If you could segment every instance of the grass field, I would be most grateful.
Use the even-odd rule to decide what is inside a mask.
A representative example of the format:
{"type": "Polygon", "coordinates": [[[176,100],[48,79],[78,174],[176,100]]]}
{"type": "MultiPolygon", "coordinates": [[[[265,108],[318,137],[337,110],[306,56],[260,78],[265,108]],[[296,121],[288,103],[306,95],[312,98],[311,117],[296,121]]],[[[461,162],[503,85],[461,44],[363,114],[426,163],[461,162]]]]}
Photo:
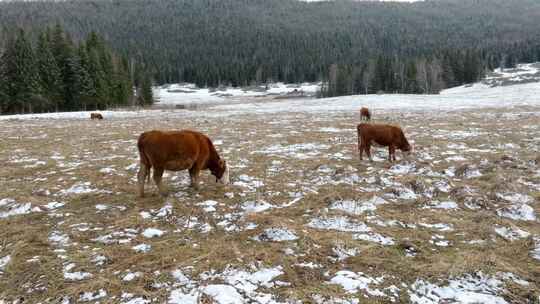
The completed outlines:
{"type": "Polygon", "coordinates": [[[475,303],[540,303],[540,227],[537,215],[540,209],[540,107],[515,107],[508,110],[489,108],[452,111],[375,111],[375,121],[401,125],[416,151],[406,160],[398,151],[395,165],[385,160],[388,150],[377,147],[373,163],[358,160],[356,130],[357,112],[288,112],[264,115],[203,116],[191,111],[173,111],[97,121],[86,119],[62,119],[8,120],[0,122],[0,303],[251,303],[475,303]],[[231,167],[231,186],[217,185],[208,172],[204,172],[200,191],[190,190],[188,172],[167,173],[164,180],[172,193],[166,198],[159,197],[154,182],[147,186],[147,198],[136,198],[136,175],[138,168],[137,135],[150,129],[195,129],[208,134],[231,167]]]}

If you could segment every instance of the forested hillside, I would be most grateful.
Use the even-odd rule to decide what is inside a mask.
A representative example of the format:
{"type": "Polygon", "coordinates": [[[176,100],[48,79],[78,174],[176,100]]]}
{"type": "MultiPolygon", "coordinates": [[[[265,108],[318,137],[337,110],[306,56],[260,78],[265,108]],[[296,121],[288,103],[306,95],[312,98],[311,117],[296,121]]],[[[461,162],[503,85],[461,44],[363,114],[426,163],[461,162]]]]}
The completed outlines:
{"type": "Polygon", "coordinates": [[[87,38],[75,43],[69,34],[65,32],[59,24],[54,27],[46,27],[38,32],[37,38],[34,43],[23,29],[18,29],[14,32],[10,32],[5,42],[3,50],[0,54],[0,113],[25,113],[59,111],[104,109],[114,106],[134,105],[136,102],[143,105],[152,102],[150,76],[137,67],[129,67],[127,59],[112,52],[103,39],[93,31],[87,38]],[[133,87],[138,87],[137,101],[133,98],[133,87]]]}
{"type": "Polygon", "coordinates": [[[540,59],[540,2],[536,0],[441,0],[407,3],[342,1],[328,2],[305,2],[290,0],[114,0],[110,1],[0,2],[0,23],[3,27],[0,40],[17,25],[33,35],[46,24],[61,23],[76,41],[82,39],[92,31],[97,31],[116,51],[128,57],[128,65],[140,65],[152,71],[153,79],[158,83],[186,81],[208,86],[227,85],[247,85],[254,82],[280,81],[293,82],[325,80],[323,95],[383,92],[435,93],[443,88],[476,81],[487,70],[502,65],[511,66],[516,62],[528,62],[540,59]]]}

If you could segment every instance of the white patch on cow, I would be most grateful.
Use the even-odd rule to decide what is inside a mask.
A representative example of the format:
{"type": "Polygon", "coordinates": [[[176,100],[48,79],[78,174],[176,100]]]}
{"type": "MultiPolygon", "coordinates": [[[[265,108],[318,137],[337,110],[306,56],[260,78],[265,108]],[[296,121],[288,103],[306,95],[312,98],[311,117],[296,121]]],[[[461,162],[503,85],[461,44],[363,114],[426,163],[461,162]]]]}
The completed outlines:
{"type": "Polygon", "coordinates": [[[227,185],[230,183],[229,168],[230,167],[226,166],[222,178],[221,177],[220,181],[222,184],[227,185]]]}

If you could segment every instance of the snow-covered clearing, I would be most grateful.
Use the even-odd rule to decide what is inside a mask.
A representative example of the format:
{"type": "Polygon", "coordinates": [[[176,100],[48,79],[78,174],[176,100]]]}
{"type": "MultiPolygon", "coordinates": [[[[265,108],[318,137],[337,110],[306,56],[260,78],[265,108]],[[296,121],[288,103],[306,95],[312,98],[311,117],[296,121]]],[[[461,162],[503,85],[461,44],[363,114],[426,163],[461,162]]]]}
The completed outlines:
{"type": "MultiPolygon", "coordinates": [[[[191,84],[179,85],[169,85],[155,88],[156,98],[161,101],[156,104],[180,104],[184,105],[197,104],[207,104],[200,111],[172,110],[149,110],[130,111],[126,110],[110,111],[101,111],[106,119],[134,118],[151,117],[206,116],[212,117],[228,115],[288,112],[304,112],[315,113],[355,111],[362,106],[368,106],[372,112],[389,110],[394,111],[451,111],[461,109],[494,108],[503,108],[521,106],[534,106],[540,104],[540,82],[536,81],[503,86],[498,85],[490,86],[481,82],[444,90],[439,95],[386,94],[376,95],[361,95],[319,99],[309,98],[295,98],[294,94],[285,100],[275,99],[275,95],[290,94],[295,89],[312,95],[318,88],[318,84],[286,85],[281,83],[271,84],[267,90],[263,87],[256,91],[229,88],[212,92],[208,89],[198,88],[191,84]]],[[[11,115],[0,116],[0,120],[53,119],[88,119],[91,112],[82,112],[53,113],[39,114],[11,115]]],[[[497,78],[507,80],[523,74],[540,74],[539,69],[529,64],[518,67],[518,72],[504,73],[497,78]]],[[[99,122],[99,126],[107,122],[99,122]]],[[[540,80],[540,75],[535,79],[540,80]]]]}
{"type": "Polygon", "coordinates": [[[200,88],[193,84],[186,83],[182,84],[175,84],[156,87],[153,90],[158,106],[174,105],[191,106],[208,104],[227,103],[233,98],[244,97],[257,97],[274,96],[285,97],[314,96],[317,91],[320,87],[319,83],[288,84],[280,83],[275,83],[245,88],[222,87],[220,88],[200,88]]]}

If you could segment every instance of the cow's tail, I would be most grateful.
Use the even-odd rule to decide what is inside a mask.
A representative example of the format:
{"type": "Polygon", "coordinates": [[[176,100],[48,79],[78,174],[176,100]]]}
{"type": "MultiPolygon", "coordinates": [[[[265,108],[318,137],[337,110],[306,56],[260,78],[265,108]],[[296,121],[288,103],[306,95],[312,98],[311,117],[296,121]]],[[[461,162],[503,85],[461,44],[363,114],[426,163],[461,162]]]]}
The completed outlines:
{"type": "Polygon", "coordinates": [[[146,169],[146,172],[144,172],[146,179],[147,182],[149,182],[151,173],[152,165],[150,159],[146,153],[143,142],[144,137],[144,133],[139,137],[137,145],[140,157],[141,169],[143,164],[146,169]]]}
{"type": "Polygon", "coordinates": [[[361,123],[357,125],[357,132],[359,139],[362,135],[361,131],[364,125],[366,125],[366,123],[361,123]]]}
{"type": "Polygon", "coordinates": [[[357,127],[358,143],[358,150],[362,149],[361,148],[361,137],[362,139],[361,130],[362,124],[358,124],[357,127]]]}

